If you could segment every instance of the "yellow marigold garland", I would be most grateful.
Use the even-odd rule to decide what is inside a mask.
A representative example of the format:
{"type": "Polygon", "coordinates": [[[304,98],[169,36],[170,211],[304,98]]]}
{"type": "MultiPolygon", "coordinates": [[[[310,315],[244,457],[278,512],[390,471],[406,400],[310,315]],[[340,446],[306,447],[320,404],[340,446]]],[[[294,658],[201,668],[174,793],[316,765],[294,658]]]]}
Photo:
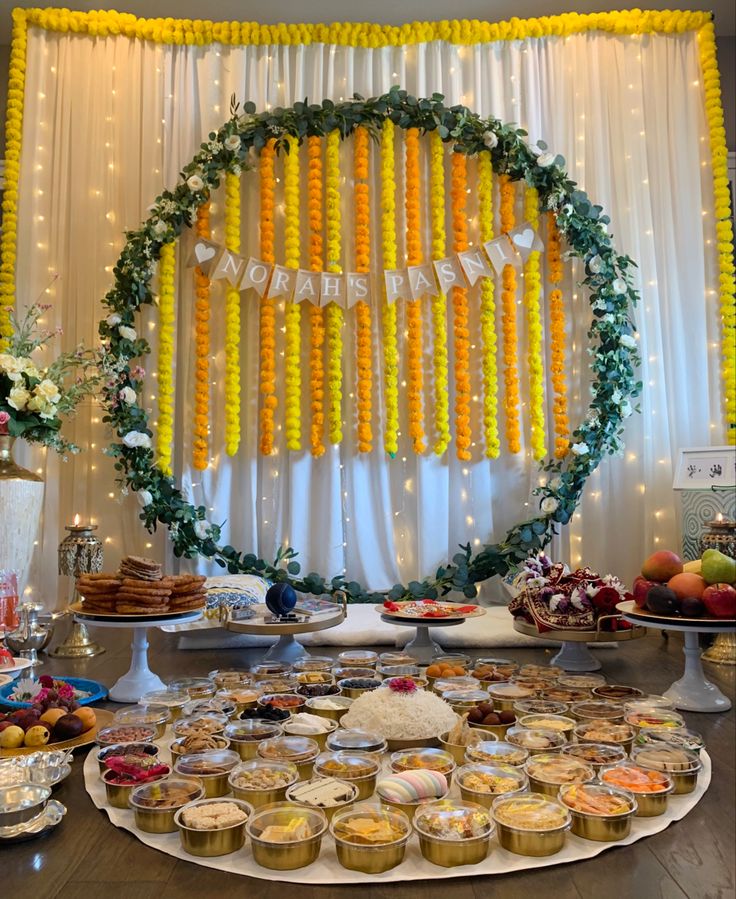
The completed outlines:
{"type": "MultiPolygon", "coordinates": [[[[469,355],[470,340],[469,323],[468,290],[464,287],[455,287],[452,291],[454,314],[453,324],[455,353],[455,418],[457,457],[462,461],[469,461],[471,457],[470,449],[471,443],[470,412],[471,385],[470,380],[469,355]]],[[[466,209],[467,197],[467,157],[461,153],[452,153],[451,180],[453,239],[453,251],[462,252],[468,248],[466,209]]]]}
{"type": "MultiPolygon", "coordinates": [[[[520,453],[519,394],[519,380],[517,366],[516,296],[517,284],[516,269],[511,265],[505,265],[502,274],[502,298],[503,308],[502,319],[504,362],[504,380],[505,388],[504,405],[506,417],[506,438],[509,451],[513,453],[520,453]]],[[[514,227],[515,221],[514,210],[515,188],[508,176],[504,175],[501,179],[501,204],[500,215],[502,232],[507,233],[514,227]]]]}
{"type": "MultiPolygon", "coordinates": [[[[443,293],[432,297],[432,318],[434,334],[433,372],[434,376],[434,421],[437,434],[433,449],[435,454],[442,455],[446,451],[451,439],[449,416],[448,362],[446,306],[446,298],[443,293]]],[[[437,260],[446,257],[444,145],[438,133],[434,130],[430,136],[430,206],[432,241],[432,259],[437,260]]]]}
{"type": "Polygon", "coordinates": [[[27,45],[26,10],[14,9],[12,13],[12,30],[5,130],[5,183],[3,195],[3,222],[0,237],[0,352],[7,348],[7,339],[13,335],[13,329],[10,319],[15,301],[15,270],[17,246],[17,211],[24,100],[26,49],[27,45]]]}
{"type": "MultiPolygon", "coordinates": [[[[359,300],[355,306],[356,313],[358,440],[358,452],[370,452],[372,448],[372,354],[371,313],[369,304],[359,300]]],[[[357,272],[366,273],[370,272],[370,188],[368,183],[369,173],[369,133],[363,127],[356,129],[354,136],[354,190],[355,212],[355,267],[357,272]]]]}
{"type": "MultiPolygon", "coordinates": [[[[260,306],[260,391],[263,398],[260,413],[260,449],[262,454],[269,455],[274,451],[274,417],[278,402],[276,391],[276,367],[275,363],[276,341],[276,301],[263,296],[260,306]]],[[[259,171],[260,191],[260,253],[263,261],[271,264],[275,263],[275,225],[274,220],[275,198],[275,159],[274,140],[269,140],[261,151],[259,171]]]]}
{"type": "MultiPolygon", "coordinates": [[[[534,459],[539,461],[547,454],[546,441],[544,407],[544,382],[542,330],[540,300],[541,293],[540,252],[533,249],[524,266],[524,298],[527,326],[527,366],[529,382],[530,442],[534,459]]],[[[539,213],[538,194],[535,188],[527,187],[525,191],[524,204],[525,218],[536,232],[539,226],[539,213]]]]}
{"type": "MultiPolygon", "coordinates": [[[[194,272],[195,290],[195,353],[194,394],[194,419],[192,457],[192,463],[195,470],[201,471],[206,469],[208,464],[209,438],[209,391],[210,317],[210,280],[198,265],[194,272]]],[[[197,208],[196,231],[198,237],[206,239],[211,238],[210,217],[210,203],[206,202],[197,208]]]]}
{"type": "Polygon", "coordinates": [[[555,456],[562,459],[569,451],[569,427],[566,378],[565,373],[565,323],[563,295],[559,286],[562,282],[563,272],[560,235],[553,213],[547,213],[547,258],[549,277],[552,288],[549,299],[550,369],[553,392],[553,413],[555,436],[555,456]]]}
{"type": "MultiPolygon", "coordinates": [[[[301,450],[301,315],[300,304],[287,301],[285,307],[285,417],[286,445],[289,450],[296,451],[301,450]]],[[[297,139],[290,136],[288,140],[289,144],[289,152],[284,155],[285,242],[285,266],[297,270],[300,265],[300,224],[299,151],[297,139]]]]}
{"type": "MultiPolygon", "coordinates": [[[[324,398],[325,380],[323,359],[325,338],[324,311],[321,306],[309,303],[310,327],[310,392],[311,414],[310,434],[311,452],[313,456],[318,457],[324,454],[324,398]]],[[[324,249],[323,232],[323,188],[322,137],[314,135],[309,137],[307,142],[308,158],[308,206],[310,271],[321,272],[323,268],[324,249]]]]}
{"type": "Polygon", "coordinates": [[[165,475],[172,475],[172,455],[174,408],[174,338],[175,312],[174,293],[176,252],[174,243],[166,243],[161,248],[159,267],[158,390],[158,416],[157,439],[158,466],[165,475]]]}
{"type": "MultiPolygon", "coordinates": [[[[398,361],[397,312],[395,303],[388,303],[384,292],[382,315],[384,370],[384,387],[386,420],[384,439],[384,447],[387,453],[393,457],[398,451],[398,428],[399,424],[398,401],[398,361]]],[[[383,268],[389,270],[397,269],[397,246],[395,213],[396,209],[395,198],[396,185],[395,180],[395,125],[387,118],[383,124],[381,140],[381,212],[383,268]]]]}
{"type": "MultiPolygon", "coordinates": [[[[342,367],[343,347],[342,330],[344,322],[344,311],[337,303],[330,302],[327,307],[327,344],[328,352],[327,375],[328,399],[328,433],[331,444],[339,444],[342,440],[342,367]]],[[[340,157],[340,132],[336,129],[326,135],[326,239],[327,271],[337,273],[342,272],[341,261],[340,157]]]]}
{"type": "MultiPolygon", "coordinates": [[[[483,424],[486,458],[497,459],[500,454],[500,443],[498,431],[498,386],[496,357],[497,349],[495,291],[495,283],[493,277],[481,278],[480,290],[481,300],[480,312],[482,348],[483,398],[483,424]]],[[[490,153],[481,153],[478,158],[478,183],[479,225],[481,241],[484,243],[494,238],[493,206],[493,174],[490,153]]]]}
{"type": "MultiPolygon", "coordinates": [[[[426,447],[424,440],[422,397],[423,380],[422,361],[422,326],[421,299],[407,301],[406,305],[408,338],[407,348],[408,370],[408,398],[409,430],[415,453],[423,453],[426,447]]],[[[421,234],[420,176],[419,159],[419,129],[411,128],[405,132],[405,205],[406,227],[406,259],[409,266],[421,264],[423,260],[421,234]]]]}
{"type": "MultiPolygon", "coordinates": [[[[237,288],[228,285],[226,289],[225,306],[225,450],[228,455],[233,456],[238,452],[240,440],[240,294],[237,288]]],[[[226,248],[235,253],[240,253],[240,214],[241,208],[240,185],[240,176],[227,172],[225,179],[225,205],[224,216],[226,248]]]]}
{"type": "Polygon", "coordinates": [[[719,267],[719,288],[722,337],[722,376],[726,425],[728,443],[736,445],[736,293],[734,275],[734,239],[727,165],[727,153],[719,73],[716,58],[716,48],[713,21],[708,21],[698,32],[701,68],[703,76],[706,114],[708,123],[714,184],[715,225],[719,267]]]}

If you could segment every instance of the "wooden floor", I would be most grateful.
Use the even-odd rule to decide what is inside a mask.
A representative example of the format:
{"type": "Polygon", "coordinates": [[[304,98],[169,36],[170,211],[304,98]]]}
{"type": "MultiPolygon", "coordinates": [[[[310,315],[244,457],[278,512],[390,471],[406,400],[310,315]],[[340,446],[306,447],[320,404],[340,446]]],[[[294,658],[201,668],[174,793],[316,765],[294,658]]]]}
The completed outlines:
{"type": "MultiPolygon", "coordinates": [[[[415,899],[428,896],[446,899],[486,899],[490,897],[576,899],[655,899],[659,897],[710,899],[736,897],[735,761],[735,717],[733,709],[725,715],[685,714],[688,724],[704,735],[713,763],[713,780],[705,797],[685,819],[654,836],[627,847],[609,850],[592,860],[500,876],[373,886],[368,877],[364,886],[295,887],[301,899],[415,899]]],[[[66,818],[54,833],[38,840],[0,848],[0,895],[5,899],[31,896],[35,899],[172,899],[176,897],[282,899],[284,887],[280,883],[257,880],[208,869],[165,855],[141,844],[130,833],[115,828],[104,813],[96,809],[85,792],[82,773],[83,755],[77,754],[70,778],[54,793],[69,809],[66,818]]],[[[665,640],[657,633],[614,650],[598,650],[609,682],[635,685],[659,694],[683,671],[682,641],[678,633],[665,640]]],[[[253,662],[262,654],[260,650],[176,651],[176,636],[151,632],[150,666],[165,680],[181,674],[200,675],[219,667],[253,662]]],[[[128,632],[98,631],[96,635],[109,650],[97,658],[79,662],[47,660],[42,672],[92,677],[109,685],[129,667],[128,632]]],[[[708,676],[733,698],[736,669],[707,665],[708,676]]],[[[548,661],[550,652],[542,649],[519,649],[502,653],[523,663],[548,661]]]]}

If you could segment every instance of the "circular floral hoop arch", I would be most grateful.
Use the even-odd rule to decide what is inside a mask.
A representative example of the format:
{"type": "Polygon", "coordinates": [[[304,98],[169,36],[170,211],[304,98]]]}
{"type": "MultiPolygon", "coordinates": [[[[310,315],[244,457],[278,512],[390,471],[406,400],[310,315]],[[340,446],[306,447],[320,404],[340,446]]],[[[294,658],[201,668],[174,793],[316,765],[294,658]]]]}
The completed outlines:
{"type": "Polygon", "coordinates": [[[492,118],[484,119],[461,104],[447,108],[442,95],[419,99],[394,86],[388,94],[367,100],[357,95],[345,102],[302,103],[258,113],[253,103],[232,106],[230,119],[202,145],[201,150],[183,170],[178,186],[159,195],[145,224],[126,234],[127,242],[114,269],[115,283],[103,301],[110,314],[99,324],[107,380],[103,393],[105,419],[116,435],[105,453],[113,457],[123,487],[136,492],[142,508],[140,518],[151,532],[160,524],[167,527],[177,557],[208,557],[232,573],[255,573],[276,582],[289,581],[297,591],[318,595],[344,591],[353,603],[436,596],[456,590],[469,599],[477,594],[476,584],[494,575],[506,573],[549,542],[557,527],[570,521],[587,479],[605,455],[620,451],[624,419],[633,412],[631,402],[642,390],[636,374],[640,362],[631,312],[639,296],[629,280],[634,261],[616,253],[608,229],[609,219],[566,174],[563,158],[548,151],[546,144],[529,145],[526,131],[492,118]],[[386,117],[403,129],[437,130],[442,140],[468,156],[489,152],[494,171],[537,188],[541,210],[553,212],[573,256],[583,259],[592,317],[588,333],[593,349],[591,365],[591,403],[584,421],[574,430],[567,456],[541,464],[547,481],[535,491],[540,498],[540,514],[513,527],[500,543],[486,545],[473,555],[469,543],[425,580],[395,585],[385,593],[369,592],[343,574],[329,579],[315,572],[302,575],[292,547],[281,547],[272,563],[220,543],[220,526],[207,521],[205,507],[190,504],[174,480],[156,466],[146,411],[138,401],[146,371],[134,361],[150,352],[149,344],[135,331],[134,315],[142,305],[154,303],[150,282],[163,245],[173,241],[196,220],[196,211],[227,172],[238,174],[252,167],[251,157],[274,138],[277,152],[288,152],[288,137],[322,136],[338,128],[343,139],[361,126],[377,138],[386,117]]]}

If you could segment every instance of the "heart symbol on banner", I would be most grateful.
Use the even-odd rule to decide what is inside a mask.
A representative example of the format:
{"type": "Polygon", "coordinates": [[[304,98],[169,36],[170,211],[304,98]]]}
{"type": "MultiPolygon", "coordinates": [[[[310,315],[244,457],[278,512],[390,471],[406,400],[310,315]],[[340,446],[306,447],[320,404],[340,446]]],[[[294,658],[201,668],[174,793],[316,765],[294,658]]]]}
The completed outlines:
{"type": "Polygon", "coordinates": [[[514,244],[518,247],[530,250],[534,243],[535,237],[535,231],[531,228],[526,228],[524,231],[514,234],[512,239],[514,244]]]}
{"type": "Polygon", "coordinates": [[[200,264],[208,261],[214,257],[216,253],[216,248],[201,244],[196,244],[194,248],[195,255],[197,260],[200,264]]]}

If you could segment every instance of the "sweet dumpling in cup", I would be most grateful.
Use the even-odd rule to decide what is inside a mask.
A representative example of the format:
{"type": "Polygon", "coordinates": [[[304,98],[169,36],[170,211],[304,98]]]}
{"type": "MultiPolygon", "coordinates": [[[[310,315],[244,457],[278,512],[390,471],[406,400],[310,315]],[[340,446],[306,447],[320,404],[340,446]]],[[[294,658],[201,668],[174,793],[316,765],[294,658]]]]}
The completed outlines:
{"type": "Polygon", "coordinates": [[[435,799],[443,797],[448,792],[448,785],[445,776],[437,771],[425,769],[410,770],[387,776],[377,782],[376,791],[380,797],[391,802],[402,804],[414,803],[427,799],[435,799]]]}

